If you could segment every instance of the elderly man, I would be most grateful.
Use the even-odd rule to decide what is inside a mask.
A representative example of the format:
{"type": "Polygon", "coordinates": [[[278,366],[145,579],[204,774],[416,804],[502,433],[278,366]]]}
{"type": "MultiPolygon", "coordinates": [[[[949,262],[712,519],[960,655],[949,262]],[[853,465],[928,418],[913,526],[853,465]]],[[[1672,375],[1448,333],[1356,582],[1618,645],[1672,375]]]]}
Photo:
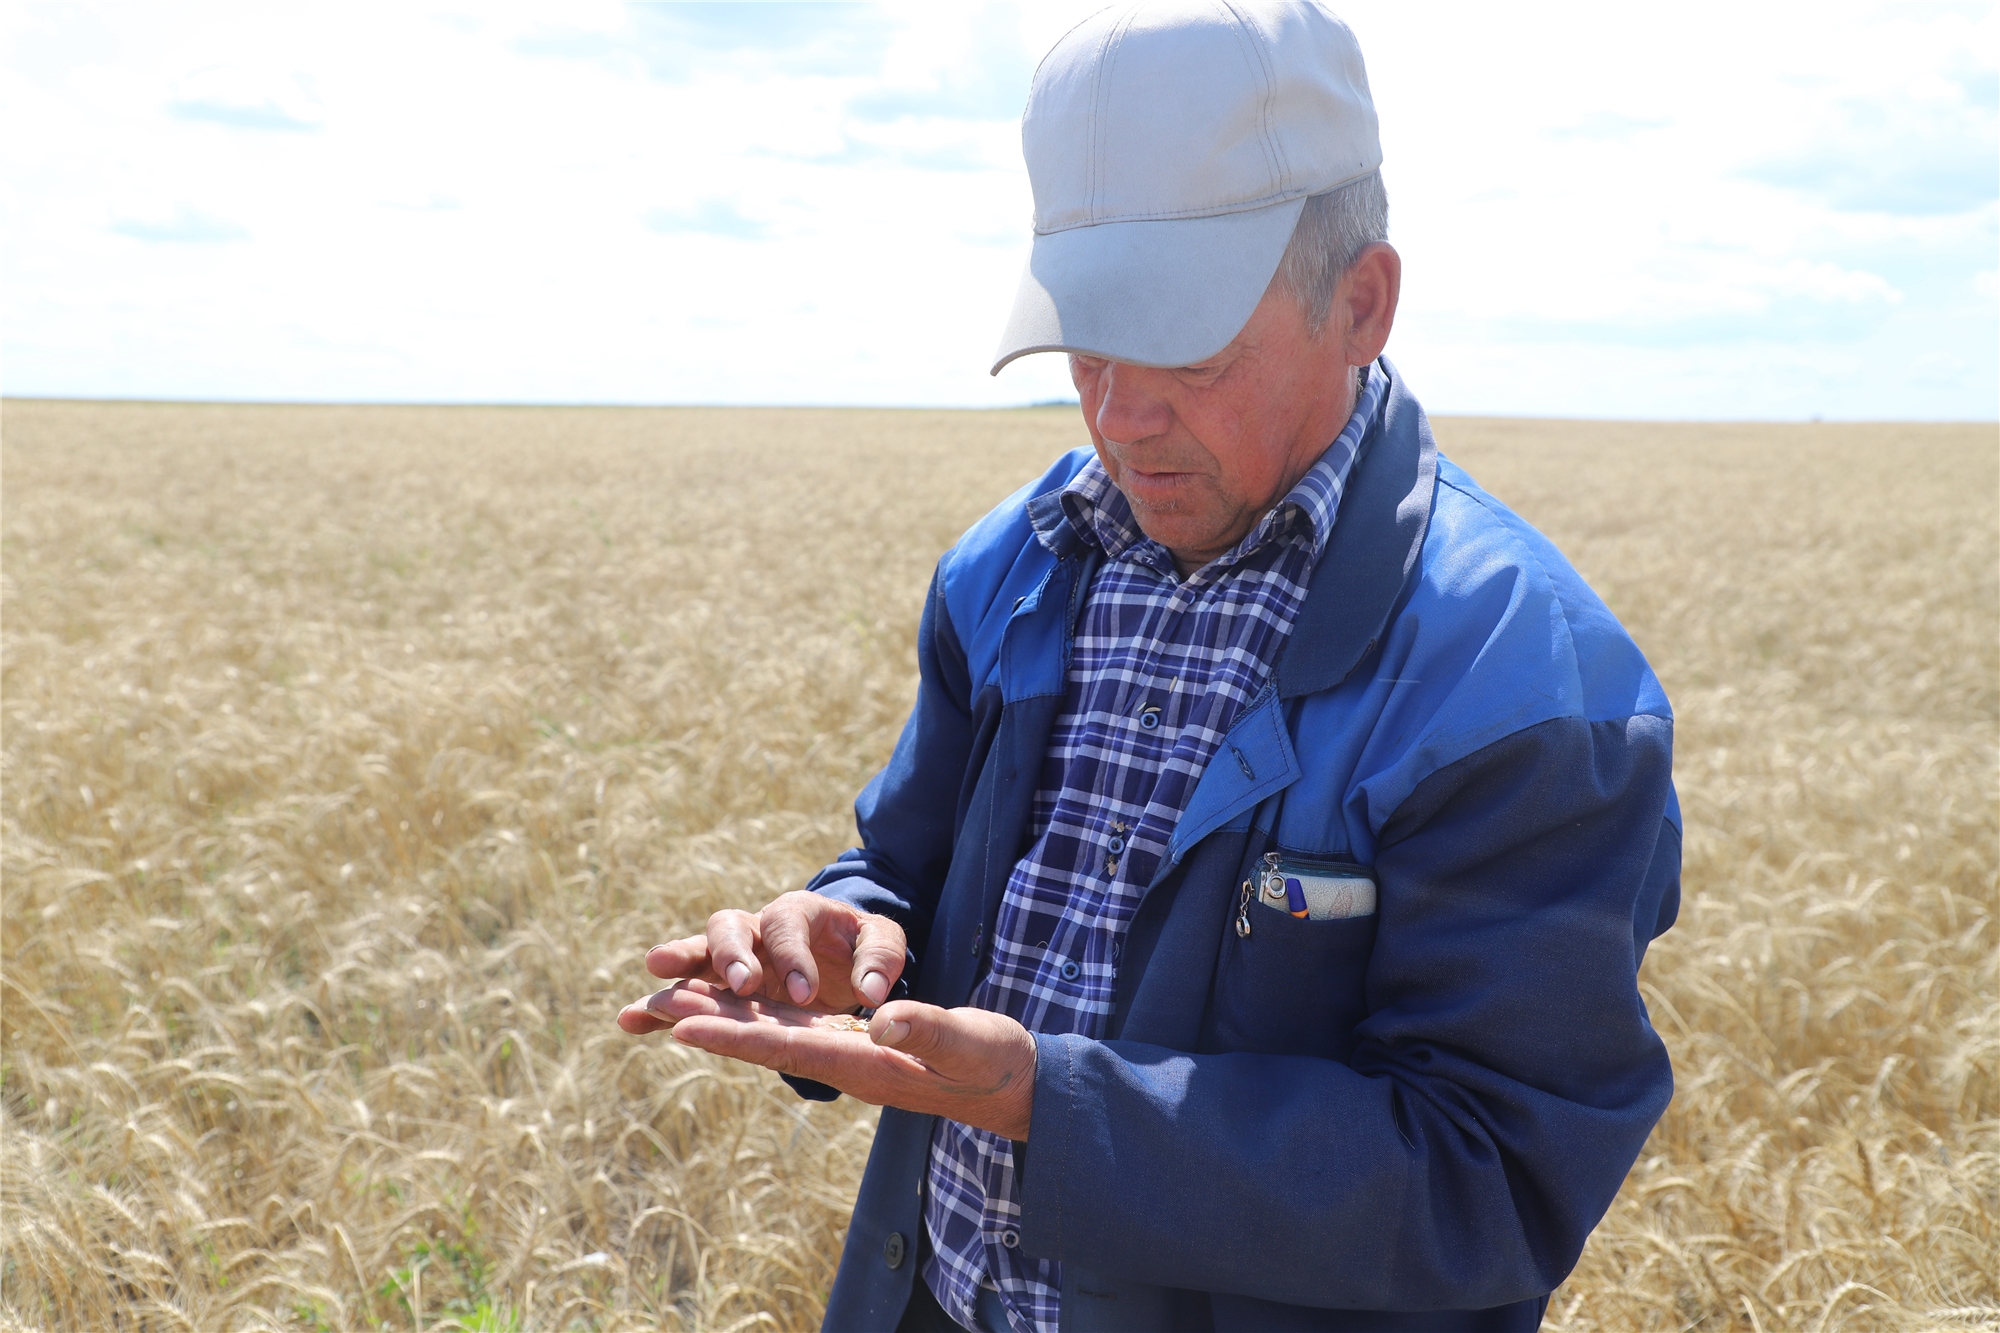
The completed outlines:
{"type": "Polygon", "coordinates": [[[1401,261],[1388,244],[1375,115],[1352,33],[1315,4],[1188,3],[1107,9],[1064,37],[1037,71],[1022,131],[1037,207],[1033,254],[995,369],[1028,352],[1067,352],[1091,440],[979,521],[940,562],[920,627],[918,700],[893,756],[856,804],[862,846],[759,913],[720,912],[703,935],[654,948],[651,973],[684,980],[623,1012],[620,1025],[772,1067],[810,1097],[846,1092],[885,1106],[827,1313],[836,1329],[1533,1329],[1670,1097],[1671,1071],[1636,989],[1640,958],[1678,906],[1679,839],[1668,704],[1641,654],[1556,549],[1439,455],[1422,410],[1383,352],[1397,304],[1401,261]]]}

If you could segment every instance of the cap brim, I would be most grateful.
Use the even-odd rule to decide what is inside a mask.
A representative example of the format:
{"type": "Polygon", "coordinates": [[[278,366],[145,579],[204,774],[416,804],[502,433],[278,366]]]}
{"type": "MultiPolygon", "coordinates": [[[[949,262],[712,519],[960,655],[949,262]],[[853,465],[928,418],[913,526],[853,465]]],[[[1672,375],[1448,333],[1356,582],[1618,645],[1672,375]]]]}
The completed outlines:
{"type": "Polygon", "coordinates": [[[1148,366],[1173,367],[1201,362],[1225,348],[1243,328],[1270,283],[1305,204],[1304,196],[1269,207],[1198,218],[1106,223],[1037,235],[991,374],[1020,356],[1047,351],[1070,352],[1148,366]]]}

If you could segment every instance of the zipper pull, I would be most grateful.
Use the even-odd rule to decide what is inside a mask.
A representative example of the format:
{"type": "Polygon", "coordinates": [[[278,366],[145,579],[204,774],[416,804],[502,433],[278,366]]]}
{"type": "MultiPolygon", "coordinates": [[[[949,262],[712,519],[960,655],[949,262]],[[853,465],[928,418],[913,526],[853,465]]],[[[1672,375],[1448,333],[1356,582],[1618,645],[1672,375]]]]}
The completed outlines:
{"type": "Polygon", "coordinates": [[[1268,852],[1263,857],[1264,869],[1260,879],[1260,886],[1264,894],[1270,897],[1275,905],[1284,902],[1286,894],[1283,875],[1279,868],[1280,858],[1277,852],[1268,852]]]}
{"type": "Polygon", "coordinates": [[[1235,926],[1237,935],[1241,938],[1249,938],[1252,928],[1248,910],[1253,892],[1253,884],[1251,879],[1246,878],[1242,884],[1235,926]]]}

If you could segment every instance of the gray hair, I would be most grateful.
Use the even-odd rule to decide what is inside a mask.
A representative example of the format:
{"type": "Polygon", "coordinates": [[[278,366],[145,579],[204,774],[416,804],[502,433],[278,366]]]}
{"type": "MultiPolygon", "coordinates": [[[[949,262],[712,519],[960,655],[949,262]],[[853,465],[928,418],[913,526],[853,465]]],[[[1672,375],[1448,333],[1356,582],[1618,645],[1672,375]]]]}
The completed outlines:
{"type": "Polygon", "coordinates": [[[1387,240],[1388,203],[1379,170],[1327,192],[1309,196],[1273,279],[1292,295],[1305,316],[1311,336],[1317,337],[1325,325],[1338,282],[1366,245],[1387,240]]]}

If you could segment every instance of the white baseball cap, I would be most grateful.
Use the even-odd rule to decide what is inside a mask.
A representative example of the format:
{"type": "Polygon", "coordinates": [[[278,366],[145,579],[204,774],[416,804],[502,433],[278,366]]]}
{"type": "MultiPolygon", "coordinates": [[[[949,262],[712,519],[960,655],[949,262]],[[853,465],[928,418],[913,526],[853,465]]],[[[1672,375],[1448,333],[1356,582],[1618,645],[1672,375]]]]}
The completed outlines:
{"type": "Polygon", "coordinates": [[[1210,358],[1236,337],[1268,287],[1307,198],[1369,175],[1381,166],[1378,124],[1358,43],[1341,19],[1309,0],[1168,0],[1114,5],[1086,19],[1057,42],[1035,73],[1022,125],[1023,148],[1035,199],[1034,245],[991,373],[1029,352],[1066,351],[1151,366],[1183,366],[1210,358]]]}

